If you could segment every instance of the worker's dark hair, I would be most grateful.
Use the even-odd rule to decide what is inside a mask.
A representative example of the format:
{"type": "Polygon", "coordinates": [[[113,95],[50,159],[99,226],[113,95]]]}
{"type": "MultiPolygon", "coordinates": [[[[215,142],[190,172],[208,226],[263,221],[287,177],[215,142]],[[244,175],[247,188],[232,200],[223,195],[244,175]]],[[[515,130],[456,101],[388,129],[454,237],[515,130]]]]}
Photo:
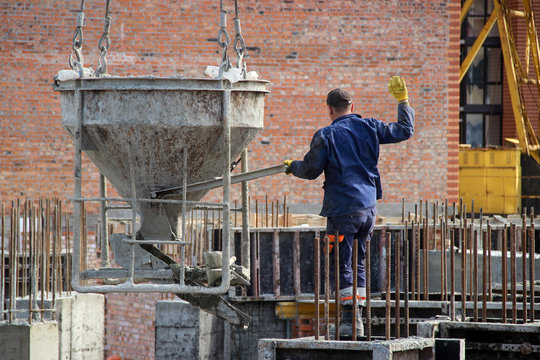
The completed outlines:
{"type": "Polygon", "coordinates": [[[352,102],[352,98],[348,92],[338,88],[333,90],[328,93],[326,103],[332,107],[336,112],[342,112],[347,110],[351,106],[352,102]]]}

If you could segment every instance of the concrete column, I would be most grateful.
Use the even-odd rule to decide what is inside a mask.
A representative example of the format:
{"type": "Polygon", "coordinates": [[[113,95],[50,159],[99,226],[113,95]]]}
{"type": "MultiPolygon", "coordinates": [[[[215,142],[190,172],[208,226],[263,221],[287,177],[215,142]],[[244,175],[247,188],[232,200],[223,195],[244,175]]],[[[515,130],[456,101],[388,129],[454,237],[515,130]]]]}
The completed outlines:
{"type": "Polygon", "coordinates": [[[29,324],[6,324],[0,326],[0,356],[2,360],[56,360],[59,358],[58,347],[58,324],[54,321],[49,322],[29,324]]]}
{"type": "Polygon", "coordinates": [[[178,300],[173,301],[161,301],[156,304],[155,354],[155,360],[191,359],[212,360],[223,360],[223,322],[215,317],[184,301],[178,300]]]}

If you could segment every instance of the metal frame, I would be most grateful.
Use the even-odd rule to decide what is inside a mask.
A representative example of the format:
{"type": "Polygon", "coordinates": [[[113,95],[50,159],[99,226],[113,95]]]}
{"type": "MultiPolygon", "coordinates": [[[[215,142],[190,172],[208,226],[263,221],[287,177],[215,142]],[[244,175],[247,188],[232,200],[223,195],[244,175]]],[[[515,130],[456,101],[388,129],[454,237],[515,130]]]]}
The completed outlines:
{"type": "MultiPolygon", "coordinates": [[[[72,274],[72,287],[74,291],[103,293],[116,292],[155,292],[205,294],[224,294],[229,290],[231,277],[229,263],[231,247],[230,199],[231,176],[230,172],[231,148],[230,108],[232,91],[247,90],[266,93],[266,81],[259,81],[234,84],[234,89],[227,81],[215,81],[200,79],[191,79],[180,89],[221,91],[223,95],[222,100],[223,143],[225,150],[225,159],[222,179],[210,181],[210,188],[223,186],[223,203],[211,203],[186,200],[186,192],[193,191],[187,183],[187,151],[183,155],[183,173],[182,200],[137,198],[134,185],[132,182],[132,199],[108,198],[106,194],[104,177],[100,182],[100,198],[82,198],[82,133],[84,122],[84,90],[101,90],[105,89],[126,90],[137,88],[131,81],[121,77],[105,83],[88,80],[67,81],[53,86],[57,90],[74,90],[77,104],[77,119],[74,135],[75,148],[74,152],[74,180],[75,184],[74,195],[74,232],[72,274]],[[131,268],[122,270],[122,275],[129,275],[126,281],[116,285],[97,285],[87,286],[81,284],[81,222],[76,220],[81,218],[82,203],[86,201],[100,201],[101,234],[107,234],[107,218],[106,213],[108,201],[123,201],[131,204],[132,210],[136,202],[171,203],[181,204],[183,209],[182,220],[182,237],[179,242],[171,241],[148,240],[143,243],[151,244],[179,244],[182,248],[181,255],[179,284],[134,284],[135,274],[140,275],[149,273],[134,270],[134,245],[144,242],[133,240],[124,242],[132,246],[131,257],[131,268]],[[185,285],[184,279],[185,265],[185,246],[186,204],[202,207],[217,207],[223,209],[223,238],[222,281],[220,286],[214,287],[195,286],[185,285]]],[[[179,89],[172,79],[152,79],[157,81],[155,88],[179,89]]],[[[244,207],[247,202],[247,178],[240,175],[238,182],[243,182],[243,214],[250,211],[244,207]]],[[[120,275],[118,269],[109,269],[92,270],[97,279],[104,273],[120,275]]],[[[249,236],[246,242],[242,244],[242,254],[250,254],[249,236]]],[[[108,249],[108,239],[102,235],[102,250],[108,249]]],[[[135,232],[136,214],[133,210],[132,228],[132,238],[135,232]]],[[[242,167],[247,171],[247,153],[244,151],[242,167]]],[[[104,252],[103,266],[108,266],[108,252],[104,252]]],[[[171,275],[165,271],[156,271],[166,279],[171,275]]],[[[242,259],[242,265],[249,265],[249,255],[242,259]]],[[[249,229],[244,229],[243,233],[249,233],[249,229]]],[[[87,279],[92,277],[82,276],[87,279]]]]}
{"type": "MultiPolygon", "coordinates": [[[[529,118],[523,101],[520,94],[521,86],[535,84],[540,91],[540,49],[531,0],[523,0],[523,11],[510,9],[510,0],[495,0],[493,11],[483,28],[471,50],[460,66],[460,83],[466,73],[495,23],[497,22],[508,83],[512,105],[521,151],[532,157],[540,165],[540,143],[529,118]],[[527,21],[527,32],[525,62],[523,64],[518,55],[514,36],[512,32],[510,19],[514,17],[527,21]],[[534,72],[533,77],[529,79],[529,63],[532,55],[534,72]]],[[[467,0],[462,8],[460,20],[463,21],[473,1],[467,0]]],[[[540,104],[540,98],[536,102],[540,104]]]]}

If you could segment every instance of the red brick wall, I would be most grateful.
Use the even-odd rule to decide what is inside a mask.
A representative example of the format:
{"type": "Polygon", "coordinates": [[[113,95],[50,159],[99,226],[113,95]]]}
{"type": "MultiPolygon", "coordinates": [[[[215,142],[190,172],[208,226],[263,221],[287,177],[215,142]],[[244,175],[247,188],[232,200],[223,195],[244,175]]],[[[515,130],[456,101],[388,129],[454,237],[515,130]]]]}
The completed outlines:
{"type": "MultiPolygon", "coordinates": [[[[406,143],[383,146],[380,163],[386,203],[398,202],[403,197],[410,199],[457,198],[457,183],[459,19],[460,2],[456,0],[426,1],[417,0],[389,1],[273,1],[240,1],[243,30],[247,45],[254,48],[247,59],[248,69],[258,71],[262,78],[271,81],[271,92],[266,101],[265,129],[250,147],[252,169],[279,163],[286,158],[298,159],[303,156],[315,131],[328,123],[324,101],[326,93],[334,87],[344,87],[353,94],[358,112],[365,116],[395,121],[396,103],[387,92],[386,84],[389,77],[398,73],[406,79],[411,101],[417,113],[415,137],[406,143]]],[[[70,197],[72,193],[72,142],[60,125],[59,95],[51,90],[51,81],[58,70],[66,68],[79,1],[55,0],[0,1],[0,124],[0,200],[18,197],[70,197]]],[[[200,76],[206,65],[218,63],[219,55],[216,41],[218,22],[218,1],[183,1],[111,0],[112,29],[108,71],[114,75],[137,74],[200,76]]],[[[153,358],[153,296],[108,295],[106,355],[119,354],[125,359],[153,358]],[[141,304],[145,308],[134,312],[133,304],[141,304]],[[136,312],[145,314],[144,321],[136,312]]],[[[276,194],[289,194],[289,203],[320,203],[322,179],[310,182],[281,175],[252,183],[252,195],[262,200],[265,194],[277,199],[276,194]]],[[[87,65],[97,66],[97,44],[103,25],[104,1],[87,0],[84,53],[87,65]]],[[[87,165],[85,191],[96,194],[98,174],[87,165]]],[[[232,16],[229,16],[229,29],[232,34],[232,16]]],[[[233,2],[225,1],[229,11],[233,2]]]]}

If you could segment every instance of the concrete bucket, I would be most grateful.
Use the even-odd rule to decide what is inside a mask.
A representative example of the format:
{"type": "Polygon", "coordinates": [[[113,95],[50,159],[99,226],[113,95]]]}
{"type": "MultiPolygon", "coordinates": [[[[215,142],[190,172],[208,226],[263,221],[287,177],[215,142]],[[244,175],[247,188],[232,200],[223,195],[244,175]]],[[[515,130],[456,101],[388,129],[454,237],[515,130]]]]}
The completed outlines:
{"type": "MultiPolygon", "coordinates": [[[[240,81],[236,83],[221,80],[141,77],[108,77],[56,82],[53,88],[61,93],[62,123],[73,138],[79,116],[82,110],[82,149],[124,198],[149,198],[153,192],[182,185],[184,173],[187,177],[187,184],[208,180],[223,175],[224,168],[239,157],[242,151],[263,127],[264,97],[267,92],[265,81],[240,81]],[[228,122],[230,126],[230,143],[231,159],[225,159],[226,150],[223,125],[224,91],[230,91],[230,103],[228,111],[228,122]],[[183,169],[183,151],[187,152],[187,168],[183,169]],[[81,107],[76,93],[81,90],[81,107]]],[[[138,237],[144,239],[171,240],[178,232],[181,204],[156,204],[138,201],[135,209],[142,219],[138,237]]],[[[199,201],[208,190],[188,192],[186,199],[190,201],[199,201]]],[[[168,192],[167,198],[180,199],[182,191],[168,192]]]]}

